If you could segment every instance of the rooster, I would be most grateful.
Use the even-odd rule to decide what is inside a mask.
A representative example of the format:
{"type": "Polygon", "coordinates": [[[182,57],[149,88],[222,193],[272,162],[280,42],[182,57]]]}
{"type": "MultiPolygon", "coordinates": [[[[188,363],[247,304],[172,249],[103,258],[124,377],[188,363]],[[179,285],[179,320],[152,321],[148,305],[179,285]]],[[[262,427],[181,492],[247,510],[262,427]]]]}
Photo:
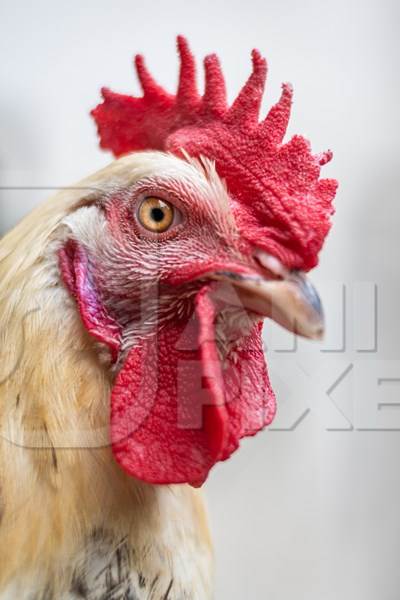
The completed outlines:
{"type": "Polygon", "coordinates": [[[244,436],[252,436],[270,423],[275,413],[275,398],[268,379],[261,339],[263,317],[269,317],[294,332],[313,339],[322,336],[323,322],[320,300],[304,273],[316,265],[318,253],[328,231],[337,182],[319,178],[320,167],[332,157],[330,151],[314,156],[307,141],[299,135],[284,143],[293,90],[285,83],[280,99],[261,123],[258,116],[266,75],[266,62],[256,50],[252,55],[252,73],[231,107],[227,106],[223,74],[216,55],[205,58],[205,93],[200,97],[195,84],[195,62],[185,39],[179,36],[180,74],[177,95],[168,94],[150,75],[141,56],[136,57],[136,69],[144,92],[140,99],[103,90],[103,102],[93,111],[103,148],[111,150],[118,159],[99,172],[41,204],[0,242],[0,427],[0,599],[205,600],[212,597],[212,547],[200,488],[215,463],[230,458],[244,436]]]}

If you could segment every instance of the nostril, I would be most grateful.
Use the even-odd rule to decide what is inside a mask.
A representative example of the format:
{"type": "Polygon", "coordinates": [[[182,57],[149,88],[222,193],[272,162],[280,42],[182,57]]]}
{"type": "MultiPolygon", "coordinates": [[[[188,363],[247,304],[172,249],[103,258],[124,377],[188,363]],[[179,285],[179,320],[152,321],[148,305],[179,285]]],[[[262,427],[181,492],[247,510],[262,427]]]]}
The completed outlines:
{"type": "Polygon", "coordinates": [[[262,267],[264,271],[267,271],[270,275],[272,279],[285,279],[288,275],[288,271],[280,261],[275,257],[262,250],[258,249],[254,252],[254,258],[257,263],[262,267]]]}

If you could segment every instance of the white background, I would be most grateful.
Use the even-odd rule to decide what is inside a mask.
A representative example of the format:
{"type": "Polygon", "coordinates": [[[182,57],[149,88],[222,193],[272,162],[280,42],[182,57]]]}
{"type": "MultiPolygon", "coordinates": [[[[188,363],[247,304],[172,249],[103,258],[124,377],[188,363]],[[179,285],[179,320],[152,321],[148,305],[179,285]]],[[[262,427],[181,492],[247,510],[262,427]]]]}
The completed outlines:
{"type": "Polygon", "coordinates": [[[0,228],[3,232],[52,191],[7,189],[19,187],[52,187],[68,185],[107,163],[111,158],[98,150],[94,126],[87,113],[99,100],[98,88],[105,83],[118,92],[138,92],[130,61],[135,51],[143,52],[157,78],[172,91],[178,73],[173,39],[177,32],[187,35],[197,56],[216,50],[222,59],[231,100],[249,72],[250,49],[256,45],[269,60],[270,74],[264,109],[278,98],[281,81],[291,80],[295,88],[295,103],[289,134],[302,133],[311,139],[316,152],[332,147],[336,157],[323,173],[340,180],[335,223],[313,277],[321,291],[327,314],[327,339],[323,344],[301,343],[296,353],[279,353],[293,341],[272,325],[266,326],[267,356],[280,407],[275,428],[289,428],[308,407],[310,411],[293,431],[268,431],[245,443],[232,460],[215,468],[207,486],[217,561],[217,600],[321,600],[398,600],[400,596],[400,431],[400,407],[377,408],[378,402],[395,403],[400,392],[398,231],[400,227],[399,101],[400,81],[398,30],[400,5],[396,0],[280,0],[126,1],[37,1],[2,0],[0,11],[0,188],[0,228]],[[377,284],[378,352],[358,352],[373,347],[373,289],[377,284]],[[346,286],[345,343],[342,348],[342,284],[346,286]],[[350,365],[354,367],[327,397],[326,392],[350,365]],[[348,418],[356,427],[351,431],[327,431],[348,426],[348,418]],[[367,431],[378,427],[395,431],[367,431]]]}

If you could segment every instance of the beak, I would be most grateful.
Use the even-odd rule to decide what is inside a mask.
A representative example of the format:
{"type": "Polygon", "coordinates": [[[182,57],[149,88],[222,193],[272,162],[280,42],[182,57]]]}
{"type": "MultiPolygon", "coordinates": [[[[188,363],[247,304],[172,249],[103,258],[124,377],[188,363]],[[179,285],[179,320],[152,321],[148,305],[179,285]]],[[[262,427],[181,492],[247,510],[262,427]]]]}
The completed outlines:
{"type": "Polygon", "coordinates": [[[290,331],[311,339],[321,339],[324,332],[324,320],[322,307],[320,299],[313,285],[309,282],[304,274],[298,271],[285,271],[280,279],[269,279],[257,274],[243,274],[223,271],[215,273],[214,278],[228,283],[235,288],[238,304],[243,306],[247,310],[263,317],[269,317],[290,331]]]}

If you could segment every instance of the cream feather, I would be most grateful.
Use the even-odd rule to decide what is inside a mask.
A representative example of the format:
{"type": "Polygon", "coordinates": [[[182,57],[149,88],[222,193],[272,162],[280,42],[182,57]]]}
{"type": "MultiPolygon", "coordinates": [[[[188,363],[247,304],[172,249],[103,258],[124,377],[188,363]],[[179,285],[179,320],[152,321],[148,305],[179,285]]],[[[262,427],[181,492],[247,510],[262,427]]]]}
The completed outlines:
{"type": "Polygon", "coordinates": [[[126,538],[134,555],[132,569],[154,581],[153,598],[161,598],[170,583],[172,572],[175,582],[170,599],[184,597],[204,600],[210,596],[211,572],[211,551],[204,508],[200,493],[186,486],[157,488],[137,482],[125,475],[115,463],[108,445],[108,422],[111,373],[100,357],[98,350],[83,328],[75,305],[60,280],[55,253],[68,232],[68,220],[73,212],[121,186],[128,186],[157,169],[168,168],[195,178],[200,185],[210,185],[210,177],[202,166],[157,153],[140,153],[122,158],[72,188],[61,191],[36,209],[0,241],[0,554],[0,591],[11,585],[25,586],[44,591],[50,586],[57,598],[70,589],[80,556],[93,532],[104,530],[115,541],[126,538]],[[188,558],[192,553],[198,558],[195,565],[188,558]]]}

